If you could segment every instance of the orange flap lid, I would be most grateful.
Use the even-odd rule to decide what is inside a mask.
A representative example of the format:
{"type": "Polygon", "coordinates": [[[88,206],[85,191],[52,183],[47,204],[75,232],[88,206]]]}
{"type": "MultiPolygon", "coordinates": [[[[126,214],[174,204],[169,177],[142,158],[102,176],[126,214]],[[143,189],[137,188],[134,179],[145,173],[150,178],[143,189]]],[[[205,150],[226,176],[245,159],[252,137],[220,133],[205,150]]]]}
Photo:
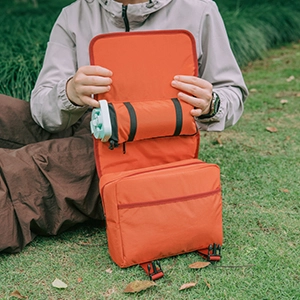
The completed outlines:
{"type": "Polygon", "coordinates": [[[170,85],[175,75],[192,75],[197,76],[198,72],[198,65],[194,38],[190,32],[185,30],[158,30],[156,31],[121,32],[98,35],[92,39],[89,47],[90,61],[92,65],[98,65],[107,68],[113,72],[111,90],[104,94],[95,95],[97,100],[105,99],[109,102],[140,101],[162,100],[177,97],[178,91],[170,85]]]}

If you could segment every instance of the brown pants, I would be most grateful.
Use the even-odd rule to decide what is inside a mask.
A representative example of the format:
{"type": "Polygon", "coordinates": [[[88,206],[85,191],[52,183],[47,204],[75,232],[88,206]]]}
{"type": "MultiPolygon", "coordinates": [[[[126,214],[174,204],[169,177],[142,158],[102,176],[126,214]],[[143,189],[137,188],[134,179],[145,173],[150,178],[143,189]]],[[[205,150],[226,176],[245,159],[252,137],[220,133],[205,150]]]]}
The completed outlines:
{"type": "Polygon", "coordinates": [[[55,235],[67,229],[76,224],[92,219],[100,220],[104,219],[99,195],[98,182],[95,166],[93,150],[93,141],[89,129],[90,113],[85,114],[80,121],[66,131],[53,134],[46,131],[36,124],[31,117],[29,103],[0,94],[0,251],[13,253],[21,251],[36,235],[55,235]]]}

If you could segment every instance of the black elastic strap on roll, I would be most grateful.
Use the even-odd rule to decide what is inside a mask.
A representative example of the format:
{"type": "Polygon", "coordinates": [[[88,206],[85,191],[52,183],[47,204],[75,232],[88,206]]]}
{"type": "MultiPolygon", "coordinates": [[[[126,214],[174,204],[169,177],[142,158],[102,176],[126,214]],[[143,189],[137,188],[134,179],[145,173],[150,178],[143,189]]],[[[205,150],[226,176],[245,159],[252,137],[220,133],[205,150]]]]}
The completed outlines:
{"type": "Polygon", "coordinates": [[[118,140],[119,142],[118,135],[118,127],[116,114],[115,109],[113,105],[114,104],[109,103],[108,105],[109,107],[109,112],[111,123],[112,130],[112,134],[109,140],[110,144],[110,148],[111,150],[118,146],[118,140]]]}
{"type": "Polygon", "coordinates": [[[176,125],[175,130],[173,135],[176,136],[180,135],[182,128],[183,119],[182,108],[180,103],[178,99],[176,98],[172,98],[172,101],[174,105],[176,114],[176,125]]]}
{"type": "Polygon", "coordinates": [[[124,104],[128,111],[130,118],[130,130],[128,138],[128,141],[133,141],[136,134],[137,128],[137,120],[136,113],[133,107],[130,102],[124,102],[124,104]]]}

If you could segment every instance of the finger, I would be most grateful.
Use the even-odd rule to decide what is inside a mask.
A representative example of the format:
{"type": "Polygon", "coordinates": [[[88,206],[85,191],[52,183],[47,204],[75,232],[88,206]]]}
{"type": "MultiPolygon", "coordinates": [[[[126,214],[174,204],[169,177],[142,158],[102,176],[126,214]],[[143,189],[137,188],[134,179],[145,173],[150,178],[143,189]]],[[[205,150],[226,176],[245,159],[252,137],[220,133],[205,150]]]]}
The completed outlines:
{"type": "Polygon", "coordinates": [[[172,86],[178,89],[190,94],[198,97],[201,91],[202,90],[198,87],[194,85],[182,82],[177,80],[173,80],[172,82],[172,86]]]}
{"type": "Polygon", "coordinates": [[[205,99],[210,100],[211,100],[212,90],[212,84],[209,82],[203,79],[193,76],[178,75],[173,78],[175,78],[172,82],[172,86],[187,93],[196,97],[205,99]]]}
{"type": "Polygon", "coordinates": [[[93,66],[84,66],[79,68],[78,71],[80,73],[82,73],[86,75],[96,75],[106,77],[110,77],[113,75],[112,71],[106,68],[99,66],[91,65],[93,66]]]}
{"type": "Polygon", "coordinates": [[[88,95],[88,96],[92,94],[102,94],[107,92],[112,88],[109,86],[87,86],[83,85],[77,89],[77,93],[80,95],[88,95]]]}
{"type": "Polygon", "coordinates": [[[200,109],[195,109],[197,108],[193,109],[190,111],[190,112],[193,117],[197,117],[201,116],[203,111],[200,109]]]}
{"type": "Polygon", "coordinates": [[[83,95],[81,98],[82,103],[85,105],[87,105],[93,107],[98,107],[100,106],[98,101],[94,99],[90,96],[83,95]]]}
{"type": "Polygon", "coordinates": [[[201,110],[205,110],[207,106],[209,106],[210,103],[209,100],[207,100],[191,96],[185,93],[179,92],[178,94],[178,98],[183,101],[184,101],[192,106],[196,108],[200,108],[201,110]]]}
{"type": "Polygon", "coordinates": [[[195,85],[202,88],[209,88],[212,86],[211,83],[206,80],[203,79],[195,76],[181,75],[176,75],[173,79],[181,82],[190,84],[195,85]]]}
{"type": "Polygon", "coordinates": [[[107,86],[112,84],[112,79],[109,77],[91,76],[84,76],[86,77],[82,78],[81,84],[83,85],[90,86],[107,86]]]}
{"type": "Polygon", "coordinates": [[[201,99],[206,99],[209,101],[211,98],[211,90],[209,89],[204,89],[192,84],[185,83],[178,81],[174,80],[172,83],[172,86],[184,92],[201,99]]]}

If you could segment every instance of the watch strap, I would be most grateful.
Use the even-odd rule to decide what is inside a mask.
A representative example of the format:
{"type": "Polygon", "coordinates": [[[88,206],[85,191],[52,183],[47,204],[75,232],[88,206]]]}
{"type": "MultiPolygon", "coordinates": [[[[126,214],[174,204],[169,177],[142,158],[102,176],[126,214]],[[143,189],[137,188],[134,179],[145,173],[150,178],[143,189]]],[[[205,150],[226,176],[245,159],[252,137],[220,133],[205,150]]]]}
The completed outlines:
{"type": "Polygon", "coordinates": [[[212,99],[211,103],[210,112],[207,114],[202,115],[197,118],[199,119],[205,119],[214,117],[217,113],[219,109],[220,105],[220,100],[219,95],[215,92],[213,92],[212,95],[212,99]]]}

